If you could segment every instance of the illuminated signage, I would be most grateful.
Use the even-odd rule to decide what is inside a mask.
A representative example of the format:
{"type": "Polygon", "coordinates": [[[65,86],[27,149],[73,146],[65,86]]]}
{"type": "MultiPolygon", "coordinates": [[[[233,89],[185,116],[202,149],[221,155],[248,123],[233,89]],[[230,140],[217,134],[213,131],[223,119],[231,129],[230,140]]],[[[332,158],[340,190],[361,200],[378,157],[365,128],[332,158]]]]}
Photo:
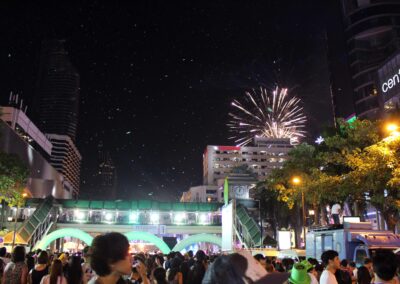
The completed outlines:
{"type": "Polygon", "coordinates": [[[395,74],[385,82],[382,84],[381,89],[384,93],[388,92],[391,89],[397,85],[395,84],[399,84],[400,82],[400,68],[397,72],[397,74],[395,74]]]}

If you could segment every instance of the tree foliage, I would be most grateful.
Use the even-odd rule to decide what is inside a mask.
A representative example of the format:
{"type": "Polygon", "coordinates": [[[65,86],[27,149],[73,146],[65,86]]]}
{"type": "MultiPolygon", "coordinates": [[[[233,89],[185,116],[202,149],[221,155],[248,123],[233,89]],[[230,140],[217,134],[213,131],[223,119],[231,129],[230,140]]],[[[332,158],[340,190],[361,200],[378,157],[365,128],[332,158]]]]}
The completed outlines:
{"type": "Polygon", "coordinates": [[[21,206],[23,202],[23,190],[26,184],[27,178],[29,173],[27,168],[17,155],[0,152],[0,200],[4,200],[11,206],[21,206]]]}
{"type": "Polygon", "coordinates": [[[353,204],[357,208],[368,202],[381,211],[386,221],[392,229],[399,219],[400,157],[400,136],[383,139],[381,131],[382,127],[382,121],[373,122],[366,120],[357,120],[350,124],[341,120],[335,133],[325,137],[325,142],[317,146],[302,144],[291,150],[287,161],[283,164],[282,168],[274,170],[263,183],[263,187],[274,191],[278,202],[284,202],[289,209],[300,202],[301,193],[305,194],[306,203],[315,208],[331,202],[347,202],[353,204]],[[294,176],[298,176],[301,182],[295,186],[291,181],[294,176]]]}

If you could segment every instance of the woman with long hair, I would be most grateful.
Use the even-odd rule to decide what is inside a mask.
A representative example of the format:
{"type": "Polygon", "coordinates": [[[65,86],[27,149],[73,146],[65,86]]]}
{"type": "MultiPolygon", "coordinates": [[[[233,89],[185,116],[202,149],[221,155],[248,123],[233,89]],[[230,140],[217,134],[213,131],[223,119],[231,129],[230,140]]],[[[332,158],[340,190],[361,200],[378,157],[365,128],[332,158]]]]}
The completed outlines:
{"type": "MultiPolygon", "coordinates": [[[[50,271],[51,271],[49,275],[44,276],[41,281],[40,284],[66,284],[68,283],[66,279],[63,275],[63,268],[61,260],[57,259],[54,259],[50,271]]],[[[70,283],[73,284],[75,283],[70,283]]]]}
{"type": "Polygon", "coordinates": [[[81,257],[77,256],[73,256],[69,258],[68,268],[66,274],[66,278],[68,282],[68,283],[81,284],[87,284],[84,281],[83,273],[81,263],[81,257]]]}
{"type": "Polygon", "coordinates": [[[166,279],[166,273],[165,269],[161,267],[158,267],[154,269],[152,273],[153,279],[154,280],[155,280],[157,284],[168,284],[168,283],[166,279]]]}
{"type": "Polygon", "coordinates": [[[28,268],[25,262],[25,248],[22,246],[16,246],[12,253],[11,262],[7,264],[4,270],[2,282],[0,283],[7,284],[27,284],[28,268]]]}
{"type": "Polygon", "coordinates": [[[170,268],[167,272],[167,277],[168,283],[173,284],[183,284],[183,275],[180,268],[181,268],[182,261],[179,257],[175,256],[170,262],[170,268]]]}

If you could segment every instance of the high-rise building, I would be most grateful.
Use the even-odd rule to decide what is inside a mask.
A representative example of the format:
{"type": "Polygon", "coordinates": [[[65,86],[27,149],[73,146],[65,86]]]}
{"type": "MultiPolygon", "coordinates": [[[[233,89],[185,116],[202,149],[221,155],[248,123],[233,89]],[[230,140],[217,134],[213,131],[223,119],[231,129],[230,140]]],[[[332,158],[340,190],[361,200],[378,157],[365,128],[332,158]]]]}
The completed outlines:
{"type": "Polygon", "coordinates": [[[96,175],[96,180],[95,185],[97,189],[101,194],[103,196],[112,199],[116,199],[116,188],[117,184],[116,180],[116,169],[110,154],[109,152],[104,150],[104,147],[102,141],[100,141],[98,147],[98,171],[96,175]]]}
{"type": "Polygon", "coordinates": [[[64,176],[66,185],[71,191],[73,196],[77,197],[79,193],[80,168],[82,158],[75,144],[78,120],[79,98],[80,85],[78,72],[72,64],[65,49],[63,40],[49,40],[42,43],[39,71],[36,89],[36,95],[34,108],[36,115],[36,120],[39,127],[46,135],[51,142],[53,146],[50,160],[52,165],[64,176]]]}
{"type": "Polygon", "coordinates": [[[66,135],[50,134],[46,134],[46,136],[51,142],[53,146],[50,161],[54,168],[55,168],[64,176],[65,182],[65,187],[72,192],[72,196],[75,198],[79,196],[80,174],[80,170],[81,162],[82,158],[79,152],[74,143],[70,137],[66,135]]]}
{"type": "Polygon", "coordinates": [[[79,104],[80,78],[78,72],[72,64],[65,49],[63,40],[49,40],[42,43],[38,78],[37,82],[36,91],[35,109],[37,116],[37,123],[39,128],[45,133],[49,133],[61,135],[67,135],[75,142],[77,128],[79,104]]]}
{"type": "Polygon", "coordinates": [[[264,180],[266,176],[270,173],[272,169],[281,167],[287,158],[287,154],[293,146],[290,143],[290,139],[262,138],[256,137],[252,146],[217,146],[211,145],[207,146],[203,156],[203,185],[217,185],[219,180],[223,179],[229,175],[233,169],[244,166],[246,166],[255,174],[256,174],[259,180],[264,180]]]}
{"type": "Polygon", "coordinates": [[[356,115],[361,118],[378,118],[381,114],[380,101],[378,89],[376,85],[377,70],[385,61],[400,49],[400,1],[382,0],[341,0],[341,14],[344,27],[344,38],[346,43],[347,59],[351,77],[353,92],[352,91],[356,115]]]}
{"type": "Polygon", "coordinates": [[[349,68],[343,20],[341,10],[341,1],[326,1],[324,4],[325,8],[327,52],[328,61],[330,73],[330,88],[332,100],[333,113],[335,121],[339,118],[347,118],[355,114],[353,96],[353,89],[351,83],[351,77],[349,68]]]}

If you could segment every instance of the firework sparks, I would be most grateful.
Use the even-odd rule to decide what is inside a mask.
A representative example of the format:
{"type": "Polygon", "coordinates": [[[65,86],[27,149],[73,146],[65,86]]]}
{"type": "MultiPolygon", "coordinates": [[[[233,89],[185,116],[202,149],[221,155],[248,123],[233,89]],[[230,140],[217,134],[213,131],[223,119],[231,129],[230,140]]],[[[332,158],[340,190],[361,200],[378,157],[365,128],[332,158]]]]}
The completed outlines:
{"type": "Polygon", "coordinates": [[[304,129],[306,120],[303,109],[300,105],[300,99],[288,95],[287,89],[283,88],[282,89],[276,88],[270,95],[265,88],[260,87],[260,91],[245,92],[245,99],[241,102],[235,99],[232,103],[234,110],[228,115],[232,118],[227,125],[235,135],[230,138],[235,140],[236,145],[242,146],[251,142],[255,136],[270,138],[290,138],[292,144],[298,144],[299,138],[304,137],[305,133],[304,129]]]}

